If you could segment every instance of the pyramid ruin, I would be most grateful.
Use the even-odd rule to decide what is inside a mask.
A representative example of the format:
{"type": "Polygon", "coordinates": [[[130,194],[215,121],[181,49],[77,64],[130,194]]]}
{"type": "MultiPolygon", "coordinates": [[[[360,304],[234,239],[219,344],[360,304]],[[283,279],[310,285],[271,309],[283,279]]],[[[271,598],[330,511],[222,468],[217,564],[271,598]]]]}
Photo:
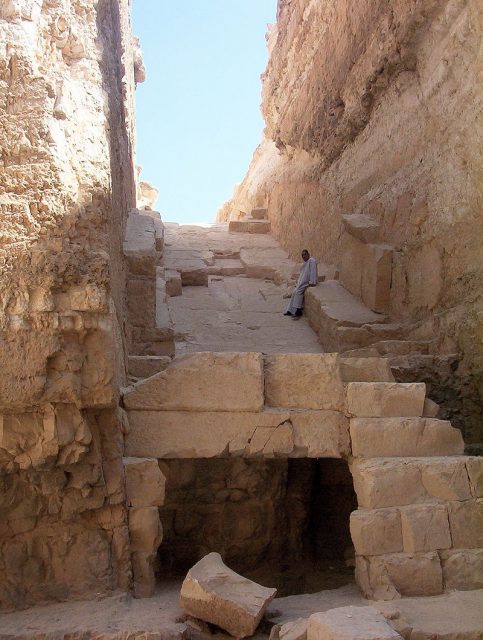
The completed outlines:
{"type": "Polygon", "coordinates": [[[478,138],[477,73],[481,58],[482,8],[476,0],[361,1],[281,0],[268,36],[269,62],[262,80],[265,133],[242,183],[208,226],[170,224],[151,208],[157,190],[140,180],[136,166],[134,92],[146,76],[138,41],[131,32],[130,0],[3,0],[0,7],[0,136],[3,161],[0,182],[0,640],[18,638],[204,638],[222,633],[284,640],[481,638],[483,633],[483,385],[482,228],[478,138]],[[302,318],[282,315],[298,275],[303,247],[318,260],[318,283],[307,290],[302,318]],[[234,571],[260,584],[248,606],[245,594],[234,571]],[[239,597],[247,610],[268,591],[265,614],[240,614],[239,597]],[[216,615],[203,619],[209,589],[216,615]]]}

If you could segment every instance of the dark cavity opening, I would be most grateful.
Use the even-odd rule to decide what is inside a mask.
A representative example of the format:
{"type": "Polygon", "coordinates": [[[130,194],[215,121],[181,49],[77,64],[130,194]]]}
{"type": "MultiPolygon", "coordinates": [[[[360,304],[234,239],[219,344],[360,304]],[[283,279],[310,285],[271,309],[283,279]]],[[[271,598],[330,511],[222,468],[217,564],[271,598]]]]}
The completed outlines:
{"type": "Polygon", "coordinates": [[[333,459],[250,460],[232,459],[161,460],[160,465],[167,478],[166,502],[160,513],[164,531],[163,541],[158,553],[158,569],[160,578],[184,576],[190,567],[210,551],[217,551],[230,568],[266,586],[278,587],[280,596],[337,588],[353,581],[353,560],[354,552],[349,530],[349,515],[357,506],[351,474],[345,461],[333,459]]]}

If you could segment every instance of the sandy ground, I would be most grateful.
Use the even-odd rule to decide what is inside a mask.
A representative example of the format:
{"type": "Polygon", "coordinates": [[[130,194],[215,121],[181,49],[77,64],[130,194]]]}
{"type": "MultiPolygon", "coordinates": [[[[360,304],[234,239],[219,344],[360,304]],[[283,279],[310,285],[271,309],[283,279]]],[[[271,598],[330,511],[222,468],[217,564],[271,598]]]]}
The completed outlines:
{"type": "MultiPolygon", "coordinates": [[[[159,586],[155,597],[137,600],[123,594],[95,601],[82,601],[56,604],[0,615],[0,640],[26,639],[39,640],[86,640],[90,639],[107,640],[171,640],[191,637],[195,638],[212,637],[205,633],[194,630],[185,622],[186,618],[178,604],[180,581],[169,581],[159,586]]],[[[280,624],[298,618],[307,618],[313,613],[349,605],[360,606],[372,605],[381,611],[393,626],[409,640],[481,640],[483,636],[483,591],[455,592],[440,596],[421,598],[404,598],[390,602],[370,602],[362,598],[355,585],[348,585],[338,589],[274,599],[267,611],[266,618],[255,638],[266,640],[271,624],[280,624]]],[[[215,634],[220,640],[230,637],[220,632],[215,634]]]]}

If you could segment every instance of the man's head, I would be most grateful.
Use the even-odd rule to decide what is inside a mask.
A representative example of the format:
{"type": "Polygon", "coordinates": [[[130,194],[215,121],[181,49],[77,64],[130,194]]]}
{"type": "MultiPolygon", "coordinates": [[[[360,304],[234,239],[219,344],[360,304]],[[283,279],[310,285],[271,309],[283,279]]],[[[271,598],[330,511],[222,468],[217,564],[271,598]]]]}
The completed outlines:
{"type": "Polygon", "coordinates": [[[306,249],[305,248],[302,252],[302,260],[303,258],[304,262],[307,262],[310,257],[310,254],[308,250],[306,249]]]}

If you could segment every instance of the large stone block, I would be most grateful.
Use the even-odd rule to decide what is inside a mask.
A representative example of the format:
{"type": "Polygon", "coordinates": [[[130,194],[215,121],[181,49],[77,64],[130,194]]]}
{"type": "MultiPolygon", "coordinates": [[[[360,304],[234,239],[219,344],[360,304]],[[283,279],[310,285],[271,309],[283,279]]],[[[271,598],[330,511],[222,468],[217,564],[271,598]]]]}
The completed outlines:
{"type": "Polygon", "coordinates": [[[362,298],[362,276],[364,269],[364,262],[366,245],[358,239],[349,233],[343,233],[341,241],[341,253],[339,281],[348,291],[358,298],[362,298]]]}
{"type": "Polygon", "coordinates": [[[370,555],[370,556],[403,551],[403,541],[401,527],[401,518],[398,509],[378,509],[376,510],[358,510],[351,513],[350,520],[350,528],[352,540],[355,548],[356,554],[361,555],[370,555]]]}
{"type": "Polygon", "coordinates": [[[468,457],[466,460],[466,464],[470,485],[471,492],[473,497],[478,498],[483,497],[483,457],[468,457]]]}
{"type": "Polygon", "coordinates": [[[347,418],[339,412],[333,411],[291,411],[290,418],[293,428],[295,451],[290,457],[301,457],[318,458],[331,457],[338,458],[347,456],[350,452],[349,424],[347,418]]]}
{"type": "Polygon", "coordinates": [[[440,594],[443,590],[442,571],[438,553],[434,552],[408,554],[402,553],[368,557],[356,556],[356,578],[365,595],[370,598],[385,600],[397,598],[401,595],[406,596],[424,596],[440,594]]]}
{"type": "Polygon", "coordinates": [[[164,371],[148,379],[138,383],[124,395],[124,404],[128,409],[159,410],[216,411],[260,411],[263,406],[263,376],[261,355],[254,353],[218,353],[207,352],[191,354],[177,359],[164,371]]]}
{"type": "Polygon", "coordinates": [[[451,534],[454,548],[471,549],[483,547],[483,499],[476,500],[472,499],[464,502],[451,502],[447,504],[448,510],[451,534]]]}
{"type": "Polygon", "coordinates": [[[182,295],[182,286],[181,275],[177,270],[173,269],[165,269],[166,293],[168,297],[174,297],[182,295]]]}
{"type": "Polygon", "coordinates": [[[346,232],[364,243],[376,243],[379,239],[379,235],[380,225],[376,220],[364,214],[344,214],[342,219],[346,232]]]}
{"type": "MultiPolygon", "coordinates": [[[[126,437],[126,454],[132,456],[166,458],[204,458],[224,456],[240,456],[257,457],[267,453],[266,446],[275,457],[273,449],[274,441],[269,442],[276,429],[286,424],[290,417],[288,412],[235,413],[220,412],[129,411],[130,430],[126,437]],[[261,433],[255,434],[258,429],[261,433]]],[[[286,430],[282,430],[285,436],[281,443],[278,438],[280,433],[276,434],[275,438],[285,451],[287,446],[286,437],[286,430]]]]}
{"type": "Polygon", "coordinates": [[[125,473],[127,506],[132,507],[141,507],[160,506],[164,504],[166,479],[160,469],[156,459],[148,458],[137,458],[129,457],[123,459],[125,473]]]}
{"type": "Polygon", "coordinates": [[[464,590],[483,589],[483,549],[452,549],[440,551],[444,582],[447,590],[464,590]]]}
{"type": "Polygon", "coordinates": [[[156,250],[155,224],[153,219],[148,215],[132,211],[128,216],[125,239],[123,245],[123,252],[127,262],[130,272],[134,275],[141,275],[154,276],[155,267],[157,255],[156,250]]]}
{"type": "Polygon", "coordinates": [[[358,499],[359,506],[368,509],[375,509],[384,507],[405,505],[424,500],[426,493],[421,483],[419,466],[413,460],[399,459],[371,459],[369,460],[354,460],[350,467],[354,482],[354,486],[358,499]]]}
{"type": "Polygon", "coordinates": [[[346,358],[344,357],[340,359],[341,377],[344,382],[394,382],[394,377],[391,370],[388,359],[377,357],[353,357],[346,358]]]}
{"type": "Polygon", "coordinates": [[[129,508],[129,532],[131,548],[131,552],[155,553],[162,541],[162,528],[159,516],[159,511],[157,507],[142,507],[138,508],[129,508]]]}
{"type": "Polygon", "coordinates": [[[187,613],[207,622],[215,624],[237,638],[253,635],[260,621],[267,606],[275,596],[276,590],[261,586],[243,577],[226,567],[218,553],[210,553],[190,569],[182,585],[180,595],[180,604],[187,613]]]}
{"type": "Polygon", "coordinates": [[[352,382],[347,385],[346,408],[349,415],[356,417],[393,417],[422,416],[426,387],[425,383],[416,383],[352,382]]]}
{"type": "Polygon", "coordinates": [[[339,360],[337,354],[287,354],[266,357],[265,368],[265,394],[267,406],[315,409],[342,410],[344,403],[344,390],[339,368],[339,360]]]}
{"type": "Polygon", "coordinates": [[[148,598],[154,595],[156,583],[154,568],[156,554],[152,553],[138,552],[134,552],[131,556],[133,579],[133,586],[134,596],[137,598],[148,598]]]}
{"type": "Polygon", "coordinates": [[[420,505],[408,506],[400,509],[404,551],[408,553],[431,551],[450,548],[452,544],[451,539],[447,510],[445,505],[437,504],[429,504],[427,505],[420,505]]]}
{"type": "Polygon", "coordinates": [[[471,494],[466,466],[466,458],[457,456],[459,457],[450,457],[421,459],[420,463],[422,484],[429,495],[440,500],[467,500],[471,498],[471,494]]]}
{"type": "Polygon", "coordinates": [[[450,422],[427,418],[411,418],[389,417],[387,418],[352,418],[350,422],[350,429],[353,455],[357,457],[428,456],[441,456],[463,454],[464,444],[460,430],[452,428],[450,422]]]}
{"type": "Polygon", "coordinates": [[[307,640],[401,640],[401,636],[393,629],[389,625],[383,615],[371,606],[345,606],[310,615],[307,627],[307,640]]]}
{"type": "Polygon", "coordinates": [[[387,312],[389,307],[392,270],[392,258],[393,248],[387,245],[377,244],[370,244],[365,247],[363,262],[363,266],[361,288],[361,297],[363,302],[372,310],[378,312],[387,312]]]}

